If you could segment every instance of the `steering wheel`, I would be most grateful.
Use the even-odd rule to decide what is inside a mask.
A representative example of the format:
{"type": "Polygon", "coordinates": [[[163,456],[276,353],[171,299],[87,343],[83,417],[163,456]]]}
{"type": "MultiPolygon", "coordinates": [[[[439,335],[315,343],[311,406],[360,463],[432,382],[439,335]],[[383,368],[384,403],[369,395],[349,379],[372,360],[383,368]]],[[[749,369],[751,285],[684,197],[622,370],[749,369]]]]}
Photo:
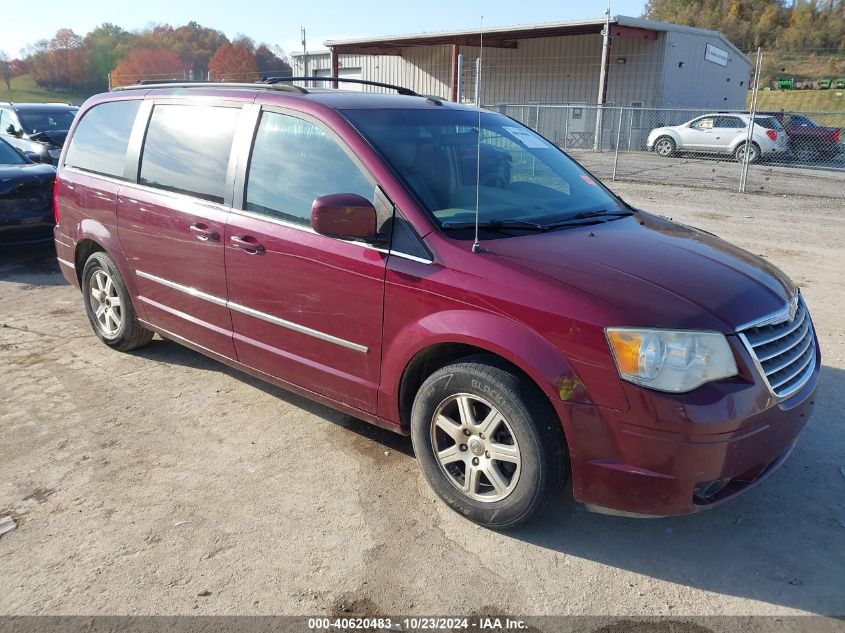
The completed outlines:
{"type": "Polygon", "coordinates": [[[494,172],[483,175],[480,180],[480,186],[488,186],[501,188],[503,189],[507,187],[507,184],[501,174],[494,172]]]}

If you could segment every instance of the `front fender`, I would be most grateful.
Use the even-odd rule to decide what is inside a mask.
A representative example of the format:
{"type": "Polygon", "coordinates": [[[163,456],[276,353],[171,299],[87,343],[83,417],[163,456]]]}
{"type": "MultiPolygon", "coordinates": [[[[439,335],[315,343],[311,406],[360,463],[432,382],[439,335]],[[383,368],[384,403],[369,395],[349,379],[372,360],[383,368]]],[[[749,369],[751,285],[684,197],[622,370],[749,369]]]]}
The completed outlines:
{"type": "Polygon", "coordinates": [[[572,366],[559,351],[537,333],[524,325],[495,314],[464,309],[455,309],[430,314],[417,321],[408,324],[384,343],[382,375],[379,398],[380,414],[400,423],[400,405],[399,392],[401,379],[407,366],[416,355],[433,346],[446,343],[471,345],[502,357],[517,366],[537,384],[550,400],[565,400],[571,402],[593,403],[572,366]]]}

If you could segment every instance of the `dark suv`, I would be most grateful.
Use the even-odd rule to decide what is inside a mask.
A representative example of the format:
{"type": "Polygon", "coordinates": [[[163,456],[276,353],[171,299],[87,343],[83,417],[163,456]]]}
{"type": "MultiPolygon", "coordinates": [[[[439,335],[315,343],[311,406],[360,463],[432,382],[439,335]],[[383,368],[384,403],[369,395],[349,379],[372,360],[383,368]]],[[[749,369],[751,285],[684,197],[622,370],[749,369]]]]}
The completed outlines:
{"type": "Polygon", "coordinates": [[[773,265],[708,233],[632,208],[550,142],[503,115],[420,96],[296,88],[286,84],[139,86],[93,97],[83,105],[60,160],[56,198],[56,245],[63,275],[80,289],[95,334],[112,349],[129,351],[148,343],[155,332],[238,369],[399,433],[410,434],[423,474],[444,501],[469,519],[494,528],[512,527],[544,507],[569,477],[574,497],[594,511],[653,516],[691,513],[720,504],[765,479],[787,458],[810,412],[821,358],[808,309],[795,285],[773,265]]]}
{"type": "Polygon", "coordinates": [[[52,103],[41,104],[27,103],[0,103],[0,137],[25,154],[35,162],[56,164],[68,131],[79,108],[70,104],[52,103]]]}

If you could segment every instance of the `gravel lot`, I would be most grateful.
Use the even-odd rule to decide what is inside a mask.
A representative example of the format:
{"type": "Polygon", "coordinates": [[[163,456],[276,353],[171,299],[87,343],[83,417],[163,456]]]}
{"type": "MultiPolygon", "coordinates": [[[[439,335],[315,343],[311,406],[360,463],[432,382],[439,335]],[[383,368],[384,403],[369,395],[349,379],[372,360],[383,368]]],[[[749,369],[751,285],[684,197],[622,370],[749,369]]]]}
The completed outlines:
{"type": "Polygon", "coordinates": [[[372,614],[521,614],[663,615],[845,613],[845,445],[842,424],[845,401],[845,281],[845,216],[841,205],[824,198],[796,198],[617,183],[614,188],[631,203],[714,232],[779,264],[802,286],[819,334],[824,363],[815,412],[789,462],[765,484],[735,502],[701,515],[677,519],[635,520],[589,514],[565,492],[551,510],[531,525],[505,535],[478,528],[446,509],[425,484],[412,455],[410,441],[259,382],[175,344],[159,340],[134,354],[114,353],[99,343],[88,327],[78,292],[65,284],[47,248],[0,254],[0,516],[14,515],[19,528],[0,537],[0,614],[334,614],[350,610],[372,614]]]}
{"type": "MultiPolygon", "coordinates": [[[[733,160],[717,156],[706,158],[699,155],[684,155],[668,158],[664,158],[649,152],[620,152],[617,163],[617,181],[688,186],[721,189],[738,192],[742,166],[733,160]]],[[[746,188],[748,192],[795,196],[813,196],[833,198],[832,202],[845,207],[845,153],[825,163],[787,165],[768,161],[749,165],[746,188]]],[[[610,181],[614,166],[615,156],[613,151],[597,153],[584,150],[572,150],[570,154],[594,173],[606,181],[610,181]]]]}

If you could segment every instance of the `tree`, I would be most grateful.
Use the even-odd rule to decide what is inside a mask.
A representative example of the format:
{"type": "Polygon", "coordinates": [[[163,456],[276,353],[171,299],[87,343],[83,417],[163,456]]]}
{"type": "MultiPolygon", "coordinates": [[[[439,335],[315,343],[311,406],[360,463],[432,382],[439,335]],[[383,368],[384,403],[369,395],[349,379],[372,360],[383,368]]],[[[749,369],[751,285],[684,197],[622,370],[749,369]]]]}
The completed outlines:
{"type": "Polygon", "coordinates": [[[138,47],[132,50],[124,59],[119,62],[112,72],[112,83],[114,87],[133,84],[145,79],[184,79],[189,67],[173,51],[160,47],[138,47]]]}
{"type": "Polygon", "coordinates": [[[285,58],[284,52],[277,47],[271,48],[268,44],[262,43],[256,48],[255,55],[257,68],[261,77],[280,76],[291,76],[292,72],[292,68],[285,58]]]}
{"type": "Polygon", "coordinates": [[[212,79],[216,80],[249,82],[258,80],[258,73],[255,56],[246,49],[240,46],[228,43],[219,47],[209,61],[209,69],[212,79]]]}
{"type": "Polygon", "coordinates": [[[12,69],[12,65],[8,55],[5,51],[0,51],[0,74],[2,74],[3,80],[6,85],[10,101],[12,101],[11,90],[12,69]]]}
{"type": "Polygon", "coordinates": [[[93,89],[102,90],[108,87],[108,74],[116,66],[118,62],[129,54],[137,37],[116,25],[105,22],[91,31],[84,37],[84,42],[90,62],[89,67],[89,84],[93,89]]]}

